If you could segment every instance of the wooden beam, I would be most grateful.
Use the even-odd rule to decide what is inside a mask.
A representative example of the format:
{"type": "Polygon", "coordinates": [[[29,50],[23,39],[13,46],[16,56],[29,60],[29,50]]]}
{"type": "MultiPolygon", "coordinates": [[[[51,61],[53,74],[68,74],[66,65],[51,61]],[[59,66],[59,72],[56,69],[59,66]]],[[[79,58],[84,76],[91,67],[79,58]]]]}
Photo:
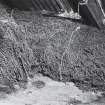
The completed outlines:
{"type": "Polygon", "coordinates": [[[85,21],[90,22],[92,23],[90,24],[96,25],[101,29],[105,28],[105,25],[103,23],[103,19],[105,19],[104,15],[100,7],[98,2],[96,1],[98,0],[88,0],[88,2],[86,3],[79,3],[79,8],[80,6],[79,10],[80,8],[80,15],[83,17],[85,21]]]}

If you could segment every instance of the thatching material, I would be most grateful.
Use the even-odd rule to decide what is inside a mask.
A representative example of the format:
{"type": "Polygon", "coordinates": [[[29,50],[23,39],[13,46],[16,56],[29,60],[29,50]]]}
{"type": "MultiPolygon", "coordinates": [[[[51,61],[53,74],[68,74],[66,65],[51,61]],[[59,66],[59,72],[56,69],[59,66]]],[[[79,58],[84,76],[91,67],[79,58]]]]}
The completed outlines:
{"type": "MultiPolygon", "coordinates": [[[[85,90],[86,89],[90,89],[89,87],[100,89],[100,86],[104,91],[104,81],[105,77],[104,66],[104,53],[105,55],[104,49],[104,45],[105,41],[104,33],[94,28],[80,25],[80,29],[78,28],[78,24],[73,23],[67,20],[63,20],[51,17],[45,17],[37,15],[33,15],[34,19],[35,20],[32,19],[32,14],[30,18],[30,20],[28,16],[27,21],[34,20],[28,27],[27,30],[28,34],[29,33],[27,37],[27,41],[29,45],[33,52],[34,56],[36,59],[37,63],[32,65],[31,67],[32,71],[39,72],[54,79],[55,80],[68,81],[72,81],[79,85],[83,89],[84,86],[86,86],[85,90]]],[[[25,19],[24,14],[23,16],[17,13],[14,15],[18,24],[22,24],[22,21],[19,20],[25,19]],[[18,16],[22,16],[23,17],[18,17],[18,16]]]]}
{"type": "Polygon", "coordinates": [[[0,21],[2,33],[2,38],[0,42],[0,62],[1,71],[1,84],[5,85],[12,84],[8,87],[14,87],[15,84],[21,85],[26,83],[28,77],[32,77],[36,73],[40,73],[49,77],[55,80],[67,82],[65,81],[72,81],[80,87],[86,86],[85,90],[86,88],[90,89],[95,88],[100,89],[100,86],[104,91],[105,83],[104,85],[105,77],[105,64],[104,66],[105,61],[104,56],[105,56],[105,52],[104,48],[105,40],[104,34],[98,30],[91,27],[86,26],[74,23],[68,20],[63,19],[59,19],[52,17],[44,17],[38,14],[36,14],[28,12],[12,11],[12,15],[6,15],[6,18],[1,20],[0,21]]]}

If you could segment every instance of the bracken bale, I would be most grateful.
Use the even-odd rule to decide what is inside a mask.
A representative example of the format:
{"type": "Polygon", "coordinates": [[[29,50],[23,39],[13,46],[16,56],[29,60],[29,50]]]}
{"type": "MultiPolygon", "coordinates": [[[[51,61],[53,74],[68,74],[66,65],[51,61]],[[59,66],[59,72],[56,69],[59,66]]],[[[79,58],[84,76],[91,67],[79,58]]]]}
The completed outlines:
{"type": "Polygon", "coordinates": [[[27,81],[27,78],[25,73],[23,69],[14,55],[13,49],[12,48],[13,46],[12,45],[8,47],[8,43],[9,44],[6,39],[6,42],[2,42],[7,44],[5,47],[2,43],[2,48],[0,48],[0,54],[2,59],[0,63],[1,65],[0,64],[1,70],[0,68],[1,72],[1,75],[2,81],[0,81],[2,85],[4,85],[8,86],[9,85],[12,90],[14,87],[13,85],[18,84],[19,86],[19,83],[23,82],[23,83],[27,81]]]}

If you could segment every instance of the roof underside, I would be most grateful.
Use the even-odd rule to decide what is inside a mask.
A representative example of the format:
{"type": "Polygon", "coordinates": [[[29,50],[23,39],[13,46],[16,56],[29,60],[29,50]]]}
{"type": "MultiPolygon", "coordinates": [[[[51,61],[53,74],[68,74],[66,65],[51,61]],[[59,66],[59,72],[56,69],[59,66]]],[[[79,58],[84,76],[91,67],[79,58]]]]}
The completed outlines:
{"type": "Polygon", "coordinates": [[[90,23],[95,26],[99,28],[104,28],[103,20],[105,19],[105,13],[104,15],[105,9],[105,0],[4,0],[6,1],[2,0],[1,1],[1,2],[11,7],[12,8],[17,8],[21,10],[25,10],[29,11],[34,10],[32,11],[40,12],[46,14],[50,14],[55,15],[63,13],[66,11],[69,14],[72,9],[75,12],[79,12],[79,13],[85,21],[86,23],[90,23]]]}

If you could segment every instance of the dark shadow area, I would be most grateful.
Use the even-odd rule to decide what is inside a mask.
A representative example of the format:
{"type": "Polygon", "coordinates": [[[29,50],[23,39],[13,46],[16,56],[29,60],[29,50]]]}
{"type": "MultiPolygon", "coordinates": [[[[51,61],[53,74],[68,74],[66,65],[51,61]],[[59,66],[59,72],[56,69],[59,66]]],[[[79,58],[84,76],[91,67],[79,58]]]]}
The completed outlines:
{"type": "Polygon", "coordinates": [[[11,1],[9,0],[0,0],[0,3],[4,5],[9,7],[10,8],[14,8],[14,7],[11,1]]]}
{"type": "Polygon", "coordinates": [[[92,24],[89,19],[88,19],[85,15],[83,20],[83,18],[79,19],[75,19],[68,17],[63,17],[55,15],[51,15],[45,14],[42,16],[49,17],[54,17],[58,19],[62,19],[65,20],[65,19],[69,20],[73,22],[76,22],[80,24],[87,25],[92,27],[96,27],[98,29],[100,28],[96,25],[98,24],[92,24]],[[86,18],[85,19],[85,17],[86,17],[86,18]]]}
{"type": "Polygon", "coordinates": [[[20,10],[25,10],[26,11],[30,10],[30,5],[29,7],[30,3],[29,0],[27,0],[27,2],[23,0],[0,0],[0,3],[12,9],[16,8],[20,10]]]}

